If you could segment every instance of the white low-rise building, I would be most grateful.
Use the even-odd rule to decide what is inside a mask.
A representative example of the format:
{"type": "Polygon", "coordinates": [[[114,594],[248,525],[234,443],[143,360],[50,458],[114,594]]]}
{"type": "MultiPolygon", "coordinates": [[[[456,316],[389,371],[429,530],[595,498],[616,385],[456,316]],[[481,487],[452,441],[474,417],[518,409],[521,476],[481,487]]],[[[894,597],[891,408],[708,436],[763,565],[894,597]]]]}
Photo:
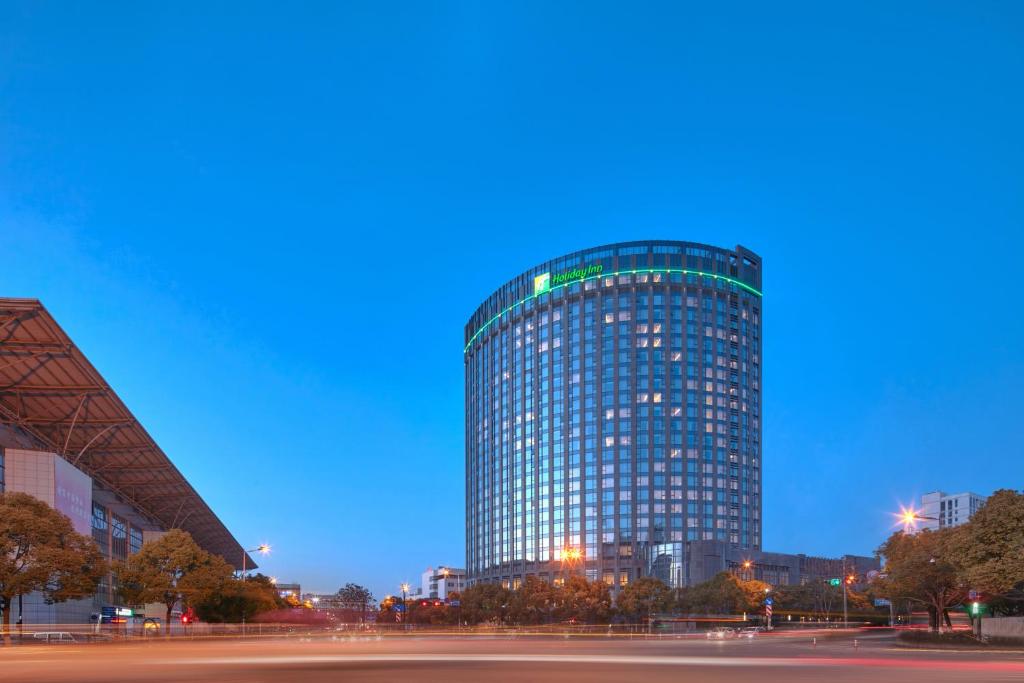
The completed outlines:
{"type": "Polygon", "coordinates": [[[966,523],[985,502],[987,498],[977,494],[968,492],[954,494],[950,494],[940,491],[936,491],[922,495],[920,515],[923,518],[919,528],[935,530],[942,528],[958,526],[966,523]]]}
{"type": "Polygon", "coordinates": [[[448,598],[451,593],[461,592],[467,585],[467,575],[465,569],[445,566],[440,566],[436,568],[430,567],[422,573],[420,590],[416,597],[420,597],[444,600],[448,598]]]}

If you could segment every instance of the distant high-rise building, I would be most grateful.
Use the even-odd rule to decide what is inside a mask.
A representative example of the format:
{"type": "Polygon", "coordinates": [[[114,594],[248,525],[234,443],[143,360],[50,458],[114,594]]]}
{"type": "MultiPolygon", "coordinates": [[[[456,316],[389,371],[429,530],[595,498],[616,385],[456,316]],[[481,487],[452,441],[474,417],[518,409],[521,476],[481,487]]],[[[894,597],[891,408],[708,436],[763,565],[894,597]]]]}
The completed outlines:
{"type": "Polygon", "coordinates": [[[663,565],[681,567],[689,541],[717,541],[737,550],[760,550],[762,541],[761,260],[754,252],[679,241],[642,241],[594,247],[542,263],[499,287],[471,316],[465,328],[467,565],[471,581],[497,581],[515,589],[530,574],[558,583],[570,572],[620,586],[663,565]]]}
{"type": "Polygon", "coordinates": [[[942,528],[957,526],[966,523],[985,502],[987,498],[977,494],[968,492],[951,495],[941,491],[938,491],[922,495],[920,516],[923,517],[919,528],[935,530],[942,528]]]}

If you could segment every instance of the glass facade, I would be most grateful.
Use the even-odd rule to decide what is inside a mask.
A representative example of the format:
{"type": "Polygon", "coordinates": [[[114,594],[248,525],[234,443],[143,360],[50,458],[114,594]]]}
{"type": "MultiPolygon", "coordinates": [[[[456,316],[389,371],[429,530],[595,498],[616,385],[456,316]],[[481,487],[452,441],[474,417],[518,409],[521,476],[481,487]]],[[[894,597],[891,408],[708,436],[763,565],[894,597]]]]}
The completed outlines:
{"type": "Polygon", "coordinates": [[[761,549],[761,265],[759,256],[740,247],[732,251],[686,241],[628,242],[585,250],[537,266],[498,289],[472,316],[465,329],[467,565],[471,581],[499,581],[512,587],[533,573],[556,582],[568,569],[619,587],[640,575],[678,572],[688,540],[719,540],[739,549],[761,549]]]}

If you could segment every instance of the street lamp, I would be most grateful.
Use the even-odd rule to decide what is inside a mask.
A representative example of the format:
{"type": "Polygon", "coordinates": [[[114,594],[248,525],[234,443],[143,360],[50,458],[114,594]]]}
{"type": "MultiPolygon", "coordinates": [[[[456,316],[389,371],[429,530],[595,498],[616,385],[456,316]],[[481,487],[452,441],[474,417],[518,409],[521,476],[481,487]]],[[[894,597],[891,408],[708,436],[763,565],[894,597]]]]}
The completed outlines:
{"type": "Polygon", "coordinates": [[[926,520],[931,521],[939,521],[938,518],[922,515],[920,510],[917,510],[912,507],[905,507],[901,506],[900,512],[895,514],[899,521],[896,524],[902,524],[905,532],[915,531],[919,522],[926,520]]]}
{"type": "Polygon", "coordinates": [[[400,587],[402,592],[403,618],[403,622],[407,624],[408,622],[408,618],[407,601],[406,597],[410,587],[407,582],[403,582],[400,587]]]}
{"type": "MultiPolygon", "coordinates": [[[[241,581],[244,582],[246,579],[246,565],[248,553],[255,552],[265,555],[269,553],[271,549],[270,545],[266,543],[262,543],[254,549],[243,550],[242,557],[241,581]]],[[[242,630],[244,636],[245,634],[246,624],[245,608],[243,604],[242,615],[242,630]]],[[[276,579],[271,579],[272,584],[276,584],[276,579]]]]}
{"type": "Polygon", "coordinates": [[[243,550],[242,560],[241,578],[244,582],[246,574],[246,566],[248,553],[257,552],[264,556],[269,553],[271,549],[270,545],[266,543],[262,543],[257,547],[253,549],[243,550]]]}

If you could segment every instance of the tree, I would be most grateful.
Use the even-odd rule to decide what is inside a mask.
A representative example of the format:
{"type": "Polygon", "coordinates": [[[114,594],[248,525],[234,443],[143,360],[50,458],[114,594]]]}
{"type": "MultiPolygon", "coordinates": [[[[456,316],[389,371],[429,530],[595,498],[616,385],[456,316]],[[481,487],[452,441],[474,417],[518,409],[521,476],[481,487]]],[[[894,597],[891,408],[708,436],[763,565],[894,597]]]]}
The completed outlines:
{"type": "Polygon", "coordinates": [[[668,610],[672,604],[672,591],[666,584],[659,579],[652,577],[640,577],[625,586],[617,598],[616,605],[621,612],[634,619],[649,619],[653,614],[668,610]]]}
{"type": "Polygon", "coordinates": [[[607,621],[611,613],[612,602],[609,586],[602,581],[588,581],[584,576],[570,575],[561,586],[555,587],[553,593],[555,618],[561,621],[576,621],[584,623],[599,623],[607,621]]]}
{"type": "Polygon", "coordinates": [[[375,600],[370,590],[360,585],[356,584],[350,582],[338,590],[338,594],[339,600],[345,603],[353,605],[359,605],[360,623],[365,622],[365,615],[368,606],[375,600]]]}
{"type": "Polygon", "coordinates": [[[234,623],[244,620],[251,620],[259,614],[286,607],[285,600],[281,598],[271,579],[260,573],[247,577],[244,581],[228,573],[219,585],[192,600],[192,604],[199,619],[213,623],[234,623]]]}
{"type": "Polygon", "coordinates": [[[395,596],[387,595],[379,602],[379,612],[376,621],[378,624],[395,623],[397,619],[395,608],[399,601],[395,596]]]}
{"type": "Polygon", "coordinates": [[[465,589],[461,595],[461,605],[462,619],[471,624],[477,624],[487,622],[502,623],[506,621],[511,594],[509,590],[498,584],[490,583],[478,583],[465,589]]]}
{"type": "Polygon", "coordinates": [[[740,580],[730,572],[721,572],[709,580],[691,587],[680,589],[677,595],[677,603],[681,611],[690,614],[730,614],[751,610],[749,594],[744,589],[740,580]]]}
{"type": "Polygon", "coordinates": [[[1012,490],[1001,490],[994,493],[972,517],[968,523],[951,530],[949,548],[950,559],[959,567],[969,588],[995,596],[1004,596],[1024,581],[1024,496],[1012,490]]]}
{"type": "Polygon", "coordinates": [[[512,593],[509,602],[509,619],[516,624],[527,625],[541,624],[550,621],[556,602],[555,589],[552,585],[536,576],[531,575],[526,577],[522,585],[512,593]]]}
{"type": "Polygon", "coordinates": [[[925,605],[930,610],[932,630],[941,630],[941,622],[944,616],[949,623],[947,609],[959,604],[966,598],[967,588],[957,567],[951,559],[951,543],[953,539],[953,529],[948,528],[937,531],[925,530],[916,533],[896,532],[876,551],[878,555],[885,558],[884,572],[876,584],[878,592],[891,600],[907,600],[925,605]]]}
{"type": "Polygon", "coordinates": [[[453,621],[452,611],[446,603],[438,599],[427,599],[419,598],[408,601],[406,619],[407,623],[437,625],[448,624],[453,621]]]}
{"type": "Polygon", "coordinates": [[[94,592],[99,581],[109,569],[93,539],[75,532],[70,519],[45,503],[27,494],[18,492],[0,493],[0,608],[3,614],[4,641],[9,644],[10,607],[17,596],[40,591],[49,604],[87,596],[94,592]]]}
{"type": "Polygon", "coordinates": [[[225,587],[233,572],[232,568],[222,557],[208,553],[196,544],[188,532],[178,529],[172,529],[156,540],[145,543],[141,550],[116,566],[120,594],[125,601],[131,604],[140,604],[154,602],[162,603],[166,609],[166,624],[169,631],[173,606],[180,602],[182,609],[200,604],[225,587]]]}
{"type": "Polygon", "coordinates": [[[771,587],[765,582],[756,579],[744,580],[736,577],[736,581],[744,596],[744,602],[743,611],[755,612],[761,610],[764,604],[765,599],[768,595],[771,587]]]}

